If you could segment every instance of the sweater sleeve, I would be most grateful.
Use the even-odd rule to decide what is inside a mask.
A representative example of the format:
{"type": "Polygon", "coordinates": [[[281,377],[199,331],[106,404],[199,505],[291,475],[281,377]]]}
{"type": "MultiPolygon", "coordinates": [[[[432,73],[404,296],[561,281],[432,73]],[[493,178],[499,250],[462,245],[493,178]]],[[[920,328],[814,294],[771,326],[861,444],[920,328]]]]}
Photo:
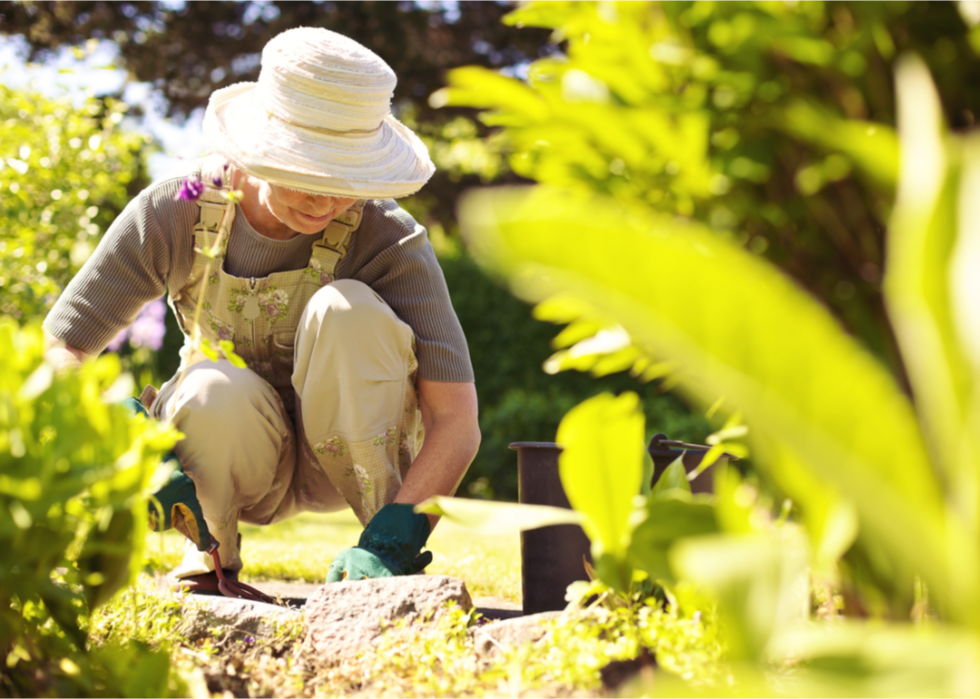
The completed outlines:
{"type": "Polygon", "coordinates": [[[426,230],[392,200],[371,201],[366,208],[364,222],[355,234],[357,239],[349,256],[343,260],[338,271],[340,276],[356,279],[369,285],[412,329],[416,338],[420,378],[435,381],[472,382],[474,377],[466,339],[452,305],[443,273],[427,236],[426,230]]]}
{"type": "Polygon", "coordinates": [[[173,200],[183,178],[170,178],[150,187],[134,198],[108,229],[93,254],[69,283],[44,321],[44,328],[68,345],[90,354],[100,353],[118,332],[132,324],[144,304],[163,295],[169,283],[180,286],[190,272],[193,261],[193,227],[199,209],[194,202],[173,200]]]}

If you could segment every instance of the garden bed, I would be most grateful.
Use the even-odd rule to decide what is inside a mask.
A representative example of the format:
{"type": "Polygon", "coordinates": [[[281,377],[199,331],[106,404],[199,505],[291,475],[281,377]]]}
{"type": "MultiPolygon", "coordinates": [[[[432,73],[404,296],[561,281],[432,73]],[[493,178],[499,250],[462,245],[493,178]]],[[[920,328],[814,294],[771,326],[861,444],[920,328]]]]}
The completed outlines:
{"type": "MultiPolygon", "coordinates": [[[[301,612],[274,622],[271,633],[251,635],[233,634],[218,624],[209,635],[189,634],[184,624],[190,606],[205,604],[201,598],[175,593],[162,584],[162,570],[175,563],[184,544],[178,535],[150,535],[148,573],[93,617],[92,636],[97,642],[134,640],[167,649],[185,694],[196,696],[485,696],[607,696],[635,668],[602,670],[611,662],[656,655],[662,665],[684,676],[708,679],[718,666],[720,650],[712,624],[647,605],[611,610],[601,607],[555,615],[536,624],[537,630],[486,634],[495,619],[520,616],[520,553],[518,536],[478,536],[446,521],[435,530],[430,543],[436,557],[427,574],[462,578],[473,596],[474,609],[448,608],[425,619],[404,619],[390,623],[374,648],[348,659],[316,657],[302,650],[305,631],[301,612]]],[[[241,578],[263,590],[300,603],[314,595],[335,552],[354,543],[360,528],[352,516],[344,513],[335,515],[305,515],[269,528],[243,527],[245,569],[241,578]]]]}

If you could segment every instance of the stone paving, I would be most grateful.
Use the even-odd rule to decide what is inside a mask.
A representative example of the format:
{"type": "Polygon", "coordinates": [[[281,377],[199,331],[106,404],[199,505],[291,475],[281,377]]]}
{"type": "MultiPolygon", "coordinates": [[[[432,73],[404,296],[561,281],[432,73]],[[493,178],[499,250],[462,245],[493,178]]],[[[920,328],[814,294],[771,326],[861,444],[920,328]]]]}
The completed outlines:
{"type": "MultiPolygon", "coordinates": [[[[294,607],[302,607],[305,603],[322,585],[317,584],[280,581],[265,581],[263,582],[248,582],[251,586],[268,595],[274,597],[278,596],[287,601],[294,607]]],[[[472,598],[473,607],[488,620],[498,620],[514,618],[523,615],[522,607],[520,603],[497,597],[486,596],[472,598]]],[[[170,583],[162,576],[158,578],[158,584],[165,586],[170,583]]]]}

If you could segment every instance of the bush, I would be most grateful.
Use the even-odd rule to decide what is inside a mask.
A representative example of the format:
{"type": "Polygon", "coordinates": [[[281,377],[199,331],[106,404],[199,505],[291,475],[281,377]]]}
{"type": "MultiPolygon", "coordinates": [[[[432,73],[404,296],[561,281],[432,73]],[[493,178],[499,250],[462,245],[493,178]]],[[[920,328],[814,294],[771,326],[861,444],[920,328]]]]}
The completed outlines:
{"type": "Polygon", "coordinates": [[[142,419],[131,419],[123,408],[106,404],[130,395],[133,379],[121,373],[119,358],[110,354],[85,363],[79,371],[57,376],[43,360],[43,333],[36,323],[21,330],[15,320],[0,319],[0,466],[0,511],[10,514],[0,519],[0,657],[7,665],[0,679],[0,694],[17,696],[160,695],[168,692],[168,658],[138,647],[89,650],[85,629],[87,614],[133,580],[139,566],[147,529],[147,500],[155,467],[177,439],[176,431],[142,419]]]}
{"type": "MultiPolygon", "coordinates": [[[[528,67],[528,80],[510,79],[484,68],[466,67],[449,72],[450,89],[433,94],[434,103],[482,108],[480,121],[500,128],[493,136],[515,174],[541,183],[608,195],[619,201],[701,222],[750,252],[770,260],[822,300],[857,337],[899,376],[904,372],[881,297],[885,225],[890,214],[898,168],[893,71],[896,58],[906,51],[921,55],[935,74],[945,113],[953,127],[970,127],[979,113],[980,27],[971,30],[953,3],[624,3],[531,3],[504,19],[508,24],[553,30],[553,41],[561,43],[562,55],[540,59],[528,67]]],[[[590,217],[593,226],[601,225],[601,212],[590,217]]]]}
{"type": "Polygon", "coordinates": [[[140,187],[143,179],[141,152],[147,142],[146,137],[120,128],[126,106],[117,100],[89,98],[77,108],[67,99],[50,99],[38,93],[11,90],[0,85],[0,122],[4,135],[0,147],[0,293],[0,313],[25,322],[44,317],[64,287],[91,254],[105,229],[140,187]]]}

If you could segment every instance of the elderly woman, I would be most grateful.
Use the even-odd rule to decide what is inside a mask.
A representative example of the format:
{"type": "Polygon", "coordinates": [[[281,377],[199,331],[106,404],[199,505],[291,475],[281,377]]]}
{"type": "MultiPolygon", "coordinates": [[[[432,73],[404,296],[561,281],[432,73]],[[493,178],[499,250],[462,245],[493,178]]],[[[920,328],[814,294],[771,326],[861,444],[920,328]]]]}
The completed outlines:
{"type": "MultiPolygon", "coordinates": [[[[141,397],[152,417],[171,421],[185,436],[174,449],[189,483],[175,498],[174,517],[200,510],[218,547],[223,575],[234,578],[242,566],[238,521],[268,524],[305,511],[330,512],[350,507],[366,528],[358,544],[335,557],[328,580],[396,575],[420,571],[432,557],[420,552],[435,521],[411,508],[429,496],[454,492],[480,444],[476,396],[466,343],[425,230],[393,201],[417,192],[435,171],[423,143],[389,113],[396,77],[383,59],[351,39],[324,29],[299,28],[281,33],[264,48],[259,82],[234,84],[211,95],[203,126],[216,154],[191,165],[183,176],[160,181],[139,194],[112,225],[92,257],[68,286],[45,321],[51,362],[64,367],[101,352],[118,331],[132,323],[143,304],[165,293],[185,336],[180,372],[158,391],[149,386],[141,397]],[[196,312],[198,331],[213,347],[230,340],[247,367],[204,359],[193,341],[196,312]]],[[[174,574],[194,590],[214,588],[215,566],[205,543],[189,547],[174,574]]]]}

